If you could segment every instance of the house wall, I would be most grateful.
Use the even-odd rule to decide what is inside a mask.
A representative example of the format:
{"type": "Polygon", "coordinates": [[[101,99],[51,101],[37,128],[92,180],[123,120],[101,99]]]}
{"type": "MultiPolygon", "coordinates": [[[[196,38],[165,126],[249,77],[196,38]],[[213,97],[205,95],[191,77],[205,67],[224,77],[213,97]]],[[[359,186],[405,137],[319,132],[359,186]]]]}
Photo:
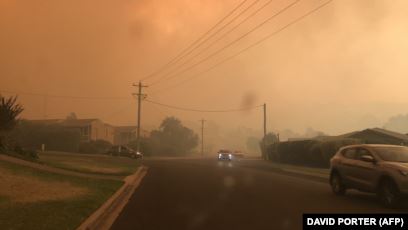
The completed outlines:
{"type": "Polygon", "coordinates": [[[136,136],[135,132],[127,131],[118,131],[115,133],[114,144],[119,145],[126,145],[130,142],[136,140],[136,136]]]}
{"type": "Polygon", "coordinates": [[[114,129],[113,127],[102,122],[98,120],[96,120],[91,123],[91,128],[90,139],[93,140],[104,140],[109,142],[112,143],[114,142],[114,129]]]}
{"type": "MultiPolygon", "coordinates": [[[[133,141],[135,141],[137,136],[137,129],[130,129],[132,130],[127,129],[124,130],[120,128],[117,128],[115,131],[114,138],[114,142],[112,142],[116,145],[126,145],[133,141]]],[[[145,130],[141,130],[140,134],[142,138],[143,137],[147,137],[149,136],[149,132],[145,130]]]]}
{"type": "Polygon", "coordinates": [[[78,129],[80,133],[81,142],[89,142],[90,140],[91,131],[91,127],[89,124],[88,126],[77,128],[75,129],[78,129]]]}

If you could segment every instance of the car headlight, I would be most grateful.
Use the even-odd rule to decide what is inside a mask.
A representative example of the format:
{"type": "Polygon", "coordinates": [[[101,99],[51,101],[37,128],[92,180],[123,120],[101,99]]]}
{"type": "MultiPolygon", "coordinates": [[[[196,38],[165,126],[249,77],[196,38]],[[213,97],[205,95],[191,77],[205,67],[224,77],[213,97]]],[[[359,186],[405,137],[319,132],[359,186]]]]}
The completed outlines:
{"type": "Polygon", "coordinates": [[[221,154],[218,154],[218,158],[221,158],[221,154]]]}
{"type": "Polygon", "coordinates": [[[229,154],[229,158],[232,158],[232,154],[229,154]]]}
{"type": "Polygon", "coordinates": [[[406,176],[408,176],[408,171],[403,170],[399,170],[399,173],[400,171],[401,175],[406,176]]]}

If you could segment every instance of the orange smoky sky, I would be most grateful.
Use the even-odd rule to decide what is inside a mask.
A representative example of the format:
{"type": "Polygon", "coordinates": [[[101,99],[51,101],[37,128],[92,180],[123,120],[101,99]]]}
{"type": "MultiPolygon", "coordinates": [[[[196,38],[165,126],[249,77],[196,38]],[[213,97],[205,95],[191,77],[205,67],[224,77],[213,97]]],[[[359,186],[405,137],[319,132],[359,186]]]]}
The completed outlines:
{"type": "MultiPolygon", "coordinates": [[[[147,79],[143,83],[152,85],[144,90],[150,100],[185,108],[218,110],[252,106],[266,103],[268,108],[268,130],[290,129],[301,132],[310,127],[332,135],[368,127],[381,126],[391,116],[408,112],[408,71],[406,63],[408,59],[408,0],[335,0],[311,15],[241,54],[206,72],[208,68],[277,30],[314,8],[326,2],[325,0],[301,0],[282,14],[208,60],[184,72],[159,81],[161,75],[147,79]]],[[[50,0],[0,0],[0,91],[7,96],[17,92],[25,110],[22,116],[30,119],[61,118],[74,111],[81,118],[98,118],[115,125],[136,124],[136,100],[130,95],[137,90],[132,85],[163,66],[239,4],[242,0],[170,0],[74,0],[70,1],[50,0]]],[[[198,120],[204,118],[224,128],[247,127],[256,131],[262,129],[262,110],[228,113],[203,113],[179,111],[146,102],[143,105],[143,125],[149,128],[156,127],[165,116],[177,116],[191,126],[200,126],[198,120]]],[[[284,0],[274,0],[258,13],[193,60],[192,64],[230,43],[294,1],[284,0]]],[[[269,0],[246,0],[241,9],[253,5],[241,18],[249,15],[269,0]]]]}

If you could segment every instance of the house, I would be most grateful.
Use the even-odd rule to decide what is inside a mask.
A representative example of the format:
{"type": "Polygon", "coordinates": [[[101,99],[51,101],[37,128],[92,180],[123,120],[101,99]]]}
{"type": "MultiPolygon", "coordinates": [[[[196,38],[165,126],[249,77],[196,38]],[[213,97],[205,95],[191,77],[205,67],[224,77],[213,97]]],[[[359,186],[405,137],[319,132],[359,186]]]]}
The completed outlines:
{"type": "Polygon", "coordinates": [[[115,126],[114,144],[117,145],[125,145],[131,142],[132,141],[136,140],[137,132],[137,126],[117,126],[116,128],[115,126]]]}
{"type": "MultiPolygon", "coordinates": [[[[116,145],[126,145],[133,141],[135,141],[137,138],[137,126],[116,126],[115,129],[114,139],[113,143],[116,145]]],[[[140,136],[143,137],[148,137],[149,133],[145,130],[141,129],[140,132],[140,136]]]]}
{"type": "Polygon", "coordinates": [[[95,119],[58,119],[36,120],[30,120],[33,122],[49,125],[62,125],[60,126],[79,130],[81,142],[88,142],[92,140],[104,140],[113,143],[114,141],[114,136],[115,128],[111,125],[105,123],[98,119],[94,118],[95,119]]]}
{"type": "Polygon", "coordinates": [[[372,129],[367,129],[342,135],[341,136],[341,137],[348,138],[353,138],[363,140],[365,143],[370,144],[385,144],[404,145],[408,145],[408,136],[403,134],[388,130],[379,128],[370,128],[372,129]]]}
{"type": "MultiPolygon", "coordinates": [[[[36,120],[31,120],[29,121],[49,125],[60,125],[63,127],[75,129],[79,131],[80,137],[81,142],[88,142],[92,140],[104,140],[116,145],[126,145],[133,141],[137,140],[137,126],[113,126],[109,124],[102,122],[100,119],[95,118],[91,119],[58,119],[36,120]]],[[[149,132],[145,130],[141,129],[140,132],[141,137],[149,137],[149,132]]]]}
{"type": "Polygon", "coordinates": [[[104,140],[113,143],[114,139],[114,127],[106,123],[105,123],[98,119],[66,119],[68,120],[63,120],[61,123],[62,126],[77,129],[79,130],[82,143],[83,142],[88,142],[92,140],[104,140]]]}

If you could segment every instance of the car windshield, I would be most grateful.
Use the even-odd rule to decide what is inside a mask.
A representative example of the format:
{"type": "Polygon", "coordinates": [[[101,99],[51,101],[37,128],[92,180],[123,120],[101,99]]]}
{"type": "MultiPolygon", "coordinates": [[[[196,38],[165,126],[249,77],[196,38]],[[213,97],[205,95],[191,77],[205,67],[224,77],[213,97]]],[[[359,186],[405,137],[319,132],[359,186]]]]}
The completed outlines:
{"type": "Polygon", "coordinates": [[[226,150],[220,150],[219,153],[224,154],[230,153],[232,151],[226,150]]]}
{"type": "Polygon", "coordinates": [[[375,148],[376,151],[378,155],[382,160],[386,161],[397,162],[401,162],[408,163],[408,147],[404,147],[403,146],[399,147],[379,147],[375,148]]]}

